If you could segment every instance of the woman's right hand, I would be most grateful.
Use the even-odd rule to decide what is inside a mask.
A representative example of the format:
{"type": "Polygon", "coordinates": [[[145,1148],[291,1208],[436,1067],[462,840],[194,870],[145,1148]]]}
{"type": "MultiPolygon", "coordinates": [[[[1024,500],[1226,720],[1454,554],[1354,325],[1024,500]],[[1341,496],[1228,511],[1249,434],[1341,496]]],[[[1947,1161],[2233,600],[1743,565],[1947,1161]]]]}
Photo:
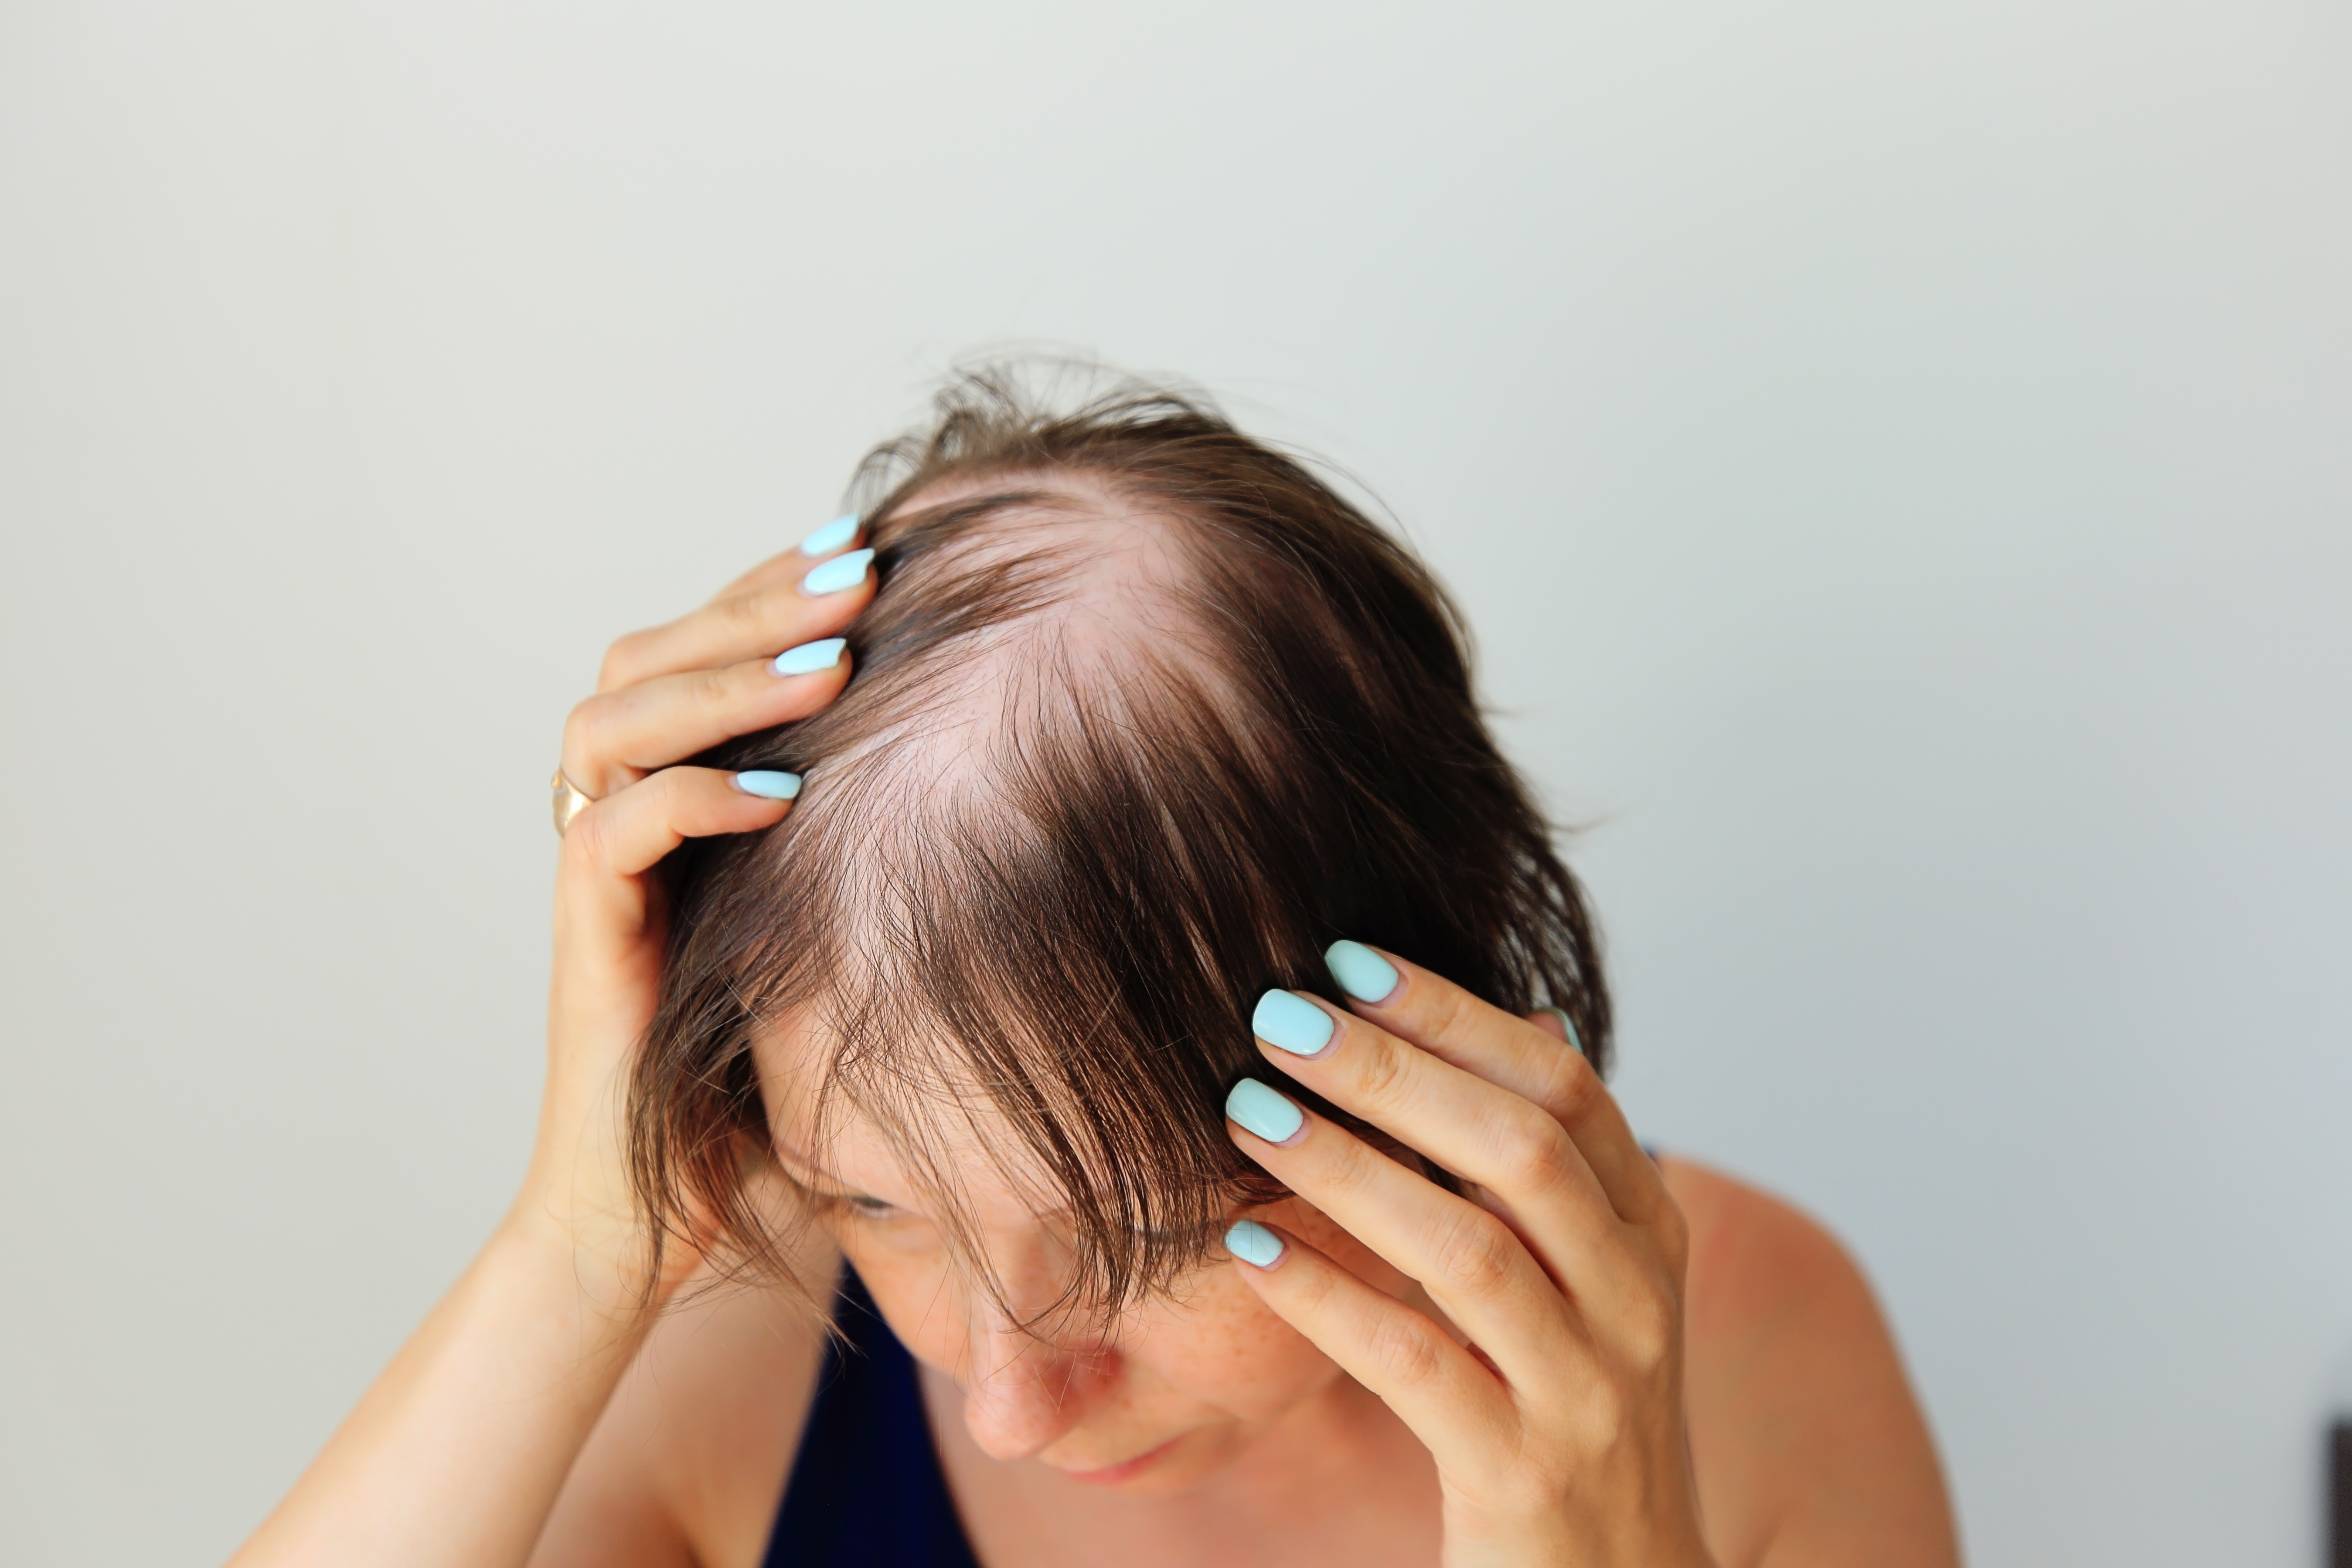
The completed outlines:
{"type": "Polygon", "coordinates": [[[606,655],[597,692],[572,711],[561,752],[564,776],[594,800],[570,821],[557,874],[548,1077],[535,1149],[523,1188],[504,1223],[386,1368],[297,1485],[240,1552],[232,1568],[337,1563],[348,1568],[515,1568],[530,1556],[568,1473],[652,1321],[646,1297],[663,1298],[698,1259],[673,1255],[659,1279],[648,1279],[649,1237],[628,1188],[625,1111],[632,1055],[655,1012],[665,953],[665,910],[652,868],[685,838],[772,826],[791,805],[756,793],[761,778],[675,764],[724,741],[815,712],[837,698],[850,676],[845,649],[831,645],[872,599],[870,554],[853,551],[855,522],[819,531],[817,554],[787,552],[739,578],[699,611],[616,642],[606,655]]]}
{"type": "MultiPolygon", "coordinates": [[[[845,552],[856,535],[835,527],[811,537],[833,547],[814,557],[794,549],[757,566],[687,616],[621,637],[605,653],[596,691],[571,710],[561,748],[562,775],[591,799],[565,831],[557,874],[547,1079],[533,1158],[509,1226],[571,1254],[591,1304],[626,1316],[645,1300],[651,1241],[628,1187],[625,1110],[630,1059],[657,1005],[667,916],[653,868],[685,838],[764,829],[786,816],[798,781],[789,773],[735,774],[677,763],[724,741],[814,713],[839,696],[851,672],[840,636],[873,597],[870,551],[845,552]]],[[[653,1298],[662,1300],[699,1261],[690,1247],[666,1245],[653,1298]]]]}

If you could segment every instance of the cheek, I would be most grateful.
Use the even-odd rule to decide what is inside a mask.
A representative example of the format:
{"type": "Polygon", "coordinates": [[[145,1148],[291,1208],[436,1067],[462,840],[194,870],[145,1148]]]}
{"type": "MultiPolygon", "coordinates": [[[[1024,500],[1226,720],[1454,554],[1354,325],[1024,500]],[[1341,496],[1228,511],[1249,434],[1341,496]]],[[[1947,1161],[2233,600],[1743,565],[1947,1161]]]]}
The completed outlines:
{"type": "MultiPolygon", "coordinates": [[[[1144,1392],[1151,1385],[1249,1422],[1271,1420],[1339,1377],[1337,1365],[1269,1309],[1242,1277],[1238,1265],[1218,1264],[1188,1280],[1180,1300],[1145,1303],[1131,1309],[1118,1334],[1118,1358],[1127,1364],[1129,1399],[1149,1405],[1159,1399],[1144,1392]]],[[[927,1226],[883,1226],[849,1220],[835,1226],[836,1244],[916,1358],[959,1377],[967,1351],[965,1289],[944,1247],[927,1226]]],[[[1292,1198],[1258,1212],[1384,1291],[1402,1297],[1413,1289],[1409,1281],[1308,1205],[1292,1198]]]]}
{"type": "Polygon", "coordinates": [[[1248,1420],[1270,1417],[1329,1384],[1339,1370],[1319,1350],[1270,1310],[1228,1265],[1208,1270],[1181,1308],[1171,1309],[1166,1331],[1146,1332],[1129,1352],[1190,1396],[1248,1420]]]}
{"type": "Polygon", "coordinates": [[[888,1228],[849,1221],[834,1226],[836,1245],[864,1283],[885,1319],[916,1358],[954,1374],[965,1352],[964,1300],[944,1248],[929,1237],[883,1234],[888,1228]]]}
{"type": "MultiPolygon", "coordinates": [[[[1339,1375],[1337,1364],[1270,1310],[1242,1276],[1239,1265],[1221,1264],[1205,1269],[1188,1284],[1180,1301],[1139,1309],[1120,1343],[1122,1353],[1183,1394],[1245,1419],[1266,1419],[1326,1386],[1339,1375]]],[[[1412,1289],[1412,1283],[1310,1206],[1294,1198],[1258,1211],[1385,1292],[1402,1296],[1412,1289]]]]}

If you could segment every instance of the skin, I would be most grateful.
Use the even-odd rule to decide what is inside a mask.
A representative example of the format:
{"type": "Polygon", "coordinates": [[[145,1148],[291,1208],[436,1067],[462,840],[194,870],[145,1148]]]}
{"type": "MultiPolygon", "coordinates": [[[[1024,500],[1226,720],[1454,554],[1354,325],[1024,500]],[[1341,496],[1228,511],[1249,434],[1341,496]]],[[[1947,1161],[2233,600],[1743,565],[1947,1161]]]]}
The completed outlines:
{"type": "MultiPolygon", "coordinates": [[[[1236,1143],[1300,1195],[1253,1214],[1287,1244],[1267,1269],[1216,1254],[1171,1299],[1142,1302],[1109,1327],[1067,1321],[1025,1334],[955,1266],[920,1189],[893,1160],[881,1130],[852,1122],[819,1143],[791,1020],[756,1046],[780,1164],[829,1202],[799,1270],[820,1280],[846,1255],[919,1362],[940,1461],[983,1563],[1293,1563],[1952,1564],[1958,1550],[1931,1442],[1869,1289],[1836,1243],[1786,1205],[1694,1163],[1643,1155],[1611,1098],[1548,1020],[1510,1017],[1401,961],[1395,993],[1339,1015],[1332,1046],[1308,1059],[1260,1042],[1270,1084],[1305,1082],[1478,1184],[1458,1199],[1316,1118],[1279,1146],[1231,1127],[1236,1143]]],[[[657,994],[665,913],[651,869],[685,837],[768,827],[790,809],[680,762],[720,740],[815,711],[839,695],[850,668],[778,678],[772,654],[844,630],[874,585],[815,598],[797,585],[812,561],[790,552],[752,570],[699,612],[619,641],[564,731],[565,775],[595,800],[566,834],[558,870],[547,1093],[526,1182],[496,1234],[235,1562],[475,1565],[670,1563],[748,1568],[759,1563],[821,1358],[815,1324],[782,1289],[688,1290],[701,1262],[679,1248],[656,1276],[628,1196],[614,1094],[657,994]]],[[[964,1203],[1016,1312],[1054,1294],[1064,1253],[1053,1216],[1034,1212],[1022,1172],[977,1159],[964,1203]]]]}

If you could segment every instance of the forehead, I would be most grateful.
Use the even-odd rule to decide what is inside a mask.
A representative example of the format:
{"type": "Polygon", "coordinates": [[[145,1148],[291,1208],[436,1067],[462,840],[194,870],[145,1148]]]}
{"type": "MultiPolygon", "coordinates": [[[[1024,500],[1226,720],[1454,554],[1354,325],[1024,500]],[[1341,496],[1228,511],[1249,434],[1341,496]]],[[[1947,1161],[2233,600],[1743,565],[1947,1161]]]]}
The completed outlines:
{"type": "Polygon", "coordinates": [[[887,1116],[840,1092],[826,1092],[833,1047],[816,1023],[814,1010],[803,1007],[761,1027],[753,1036],[752,1052],[773,1146],[793,1174],[828,1192],[875,1197],[911,1210],[922,1211],[937,1180],[952,1178],[957,1202],[981,1226],[1000,1229],[1032,1222],[1053,1187],[1005,1116],[974,1086],[957,1093],[944,1081],[908,1099],[920,1103],[887,1116]]]}

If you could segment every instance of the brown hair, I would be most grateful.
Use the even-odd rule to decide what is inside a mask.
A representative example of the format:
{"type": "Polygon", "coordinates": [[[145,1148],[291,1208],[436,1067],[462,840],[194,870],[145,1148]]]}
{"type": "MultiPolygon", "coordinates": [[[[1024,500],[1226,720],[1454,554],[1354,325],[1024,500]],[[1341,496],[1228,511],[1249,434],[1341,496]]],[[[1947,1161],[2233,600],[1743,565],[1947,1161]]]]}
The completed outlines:
{"type": "Polygon", "coordinates": [[[751,1047],[761,1027],[792,1012],[823,1042],[819,1105],[855,1104],[885,1127],[961,1237],[956,1183],[936,1131],[942,1114],[992,1109],[1051,1184],[1040,1209],[1066,1207],[1076,1266],[1068,1300],[1114,1309],[1196,1263],[1233,1205],[1279,1192],[1227,1140],[1220,1107],[1236,1079],[1270,1072],[1251,1042],[1250,1010],[1264,989],[1281,985],[1338,998],[1319,954],[1341,936],[1389,948],[1513,1012],[1558,1005],[1597,1067],[1606,1066],[1611,1016],[1591,917],[1542,816],[1481,722],[1460,614],[1420,562],[1298,459],[1243,435],[1202,397],[1124,383],[1057,413],[1013,370],[964,374],[940,394],[933,425],[871,453],[856,481],[881,586],[850,634],[856,677],[831,710],[719,749],[717,765],[792,769],[807,780],[793,816],[763,834],[693,842],[672,858],[670,964],[631,1095],[635,1180],[661,1237],[685,1235],[689,1214],[746,1261],[782,1256],[744,1181],[770,1138],[751,1047]]]}

